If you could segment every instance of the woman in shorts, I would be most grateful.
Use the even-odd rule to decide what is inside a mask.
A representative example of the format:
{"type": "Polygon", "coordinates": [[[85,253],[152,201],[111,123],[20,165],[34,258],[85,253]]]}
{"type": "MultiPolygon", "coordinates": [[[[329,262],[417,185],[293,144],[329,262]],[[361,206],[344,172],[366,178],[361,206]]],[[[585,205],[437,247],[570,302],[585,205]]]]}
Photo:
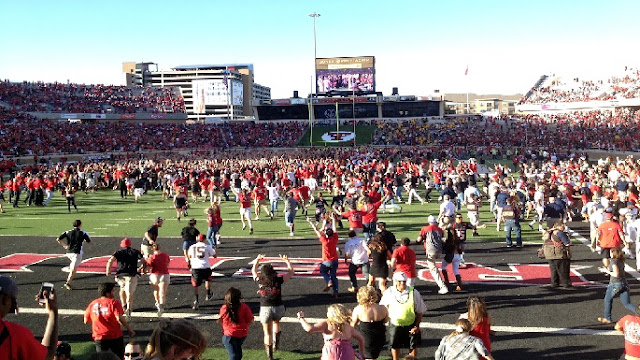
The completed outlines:
{"type": "Polygon", "coordinates": [[[170,258],[169,254],[160,251],[160,247],[156,242],[152,246],[153,253],[147,260],[145,267],[145,272],[150,272],[149,279],[151,285],[152,285],[158,317],[163,316],[166,294],[170,281],[169,268],[170,258]]]}
{"type": "Polygon", "coordinates": [[[259,317],[263,327],[265,350],[269,359],[273,359],[273,353],[278,350],[280,343],[280,320],[284,316],[285,308],[282,300],[281,285],[288,280],[294,275],[294,271],[290,262],[286,255],[280,255],[280,257],[287,266],[288,272],[283,276],[278,276],[278,274],[271,264],[264,264],[258,273],[258,265],[265,255],[258,255],[255,260],[252,269],[252,275],[254,279],[258,284],[259,288],[258,292],[261,304],[259,317]]]}

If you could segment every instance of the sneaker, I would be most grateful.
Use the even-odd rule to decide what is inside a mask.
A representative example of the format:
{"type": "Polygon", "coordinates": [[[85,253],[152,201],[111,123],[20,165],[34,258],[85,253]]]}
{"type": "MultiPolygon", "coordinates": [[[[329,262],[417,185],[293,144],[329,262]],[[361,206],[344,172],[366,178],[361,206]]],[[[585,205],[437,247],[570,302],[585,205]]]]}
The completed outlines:
{"type": "Polygon", "coordinates": [[[535,230],[534,229],[531,223],[526,224],[528,225],[531,230],[535,230]]]}
{"type": "Polygon", "coordinates": [[[327,292],[332,286],[331,282],[330,284],[329,282],[323,289],[322,291],[325,292],[327,292]]]}
{"type": "Polygon", "coordinates": [[[254,232],[253,228],[250,228],[249,235],[252,235],[254,232]]]}
{"type": "Polygon", "coordinates": [[[193,302],[192,309],[194,310],[198,310],[199,308],[199,303],[197,300],[193,302]]]}
{"type": "Polygon", "coordinates": [[[131,309],[127,308],[125,311],[125,316],[128,322],[129,321],[131,320],[131,316],[132,312],[131,309]]]}
{"type": "Polygon", "coordinates": [[[246,228],[246,225],[243,224],[242,229],[243,230],[247,229],[246,228]]]}
{"type": "Polygon", "coordinates": [[[213,292],[209,294],[208,293],[205,299],[206,301],[210,301],[213,300],[214,295],[213,292]]]}
{"type": "Polygon", "coordinates": [[[294,232],[290,232],[290,236],[294,236],[294,232]]]}
{"type": "Polygon", "coordinates": [[[353,293],[357,292],[357,288],[351,287],[350,286],[347,290],[348,292],[353,293]]]}
{"type": "Polygon", "coordinates": [[[273,214],[270,214],[270,220],[273,220],[274,216],[273,214]]]}
{"type": "Polygon", "coordinates": [[[523,248],[523,246],[521,243],[520,245],[516,245],[516,248],[523,248]]]}
{"type": "Polygon", "coordinates": [[[439,294],[446,294],[450,291],[445,287],[441,288],[438,291],[439,294]]]}
{"type": "Polygon", "coordinates": [[[472,236],[475,236],[473,237],[478,236],[479,236],[479,233],[476,231],[475,230],[472,234],[472,236]]]}
{"type": "Polygon", "coordinates": [[[258,220],[259,220],[261,219],[257,216],[253,219],[257,221],[258,220]]]}
{"type": "Polygon", "coordinates": [[[70,284],[66,283],[62,286],[67,290],[72,290],[72,288],[70,284]]]}
{"type": "Polygon", "coordinates": [[[401,213],[402,211],[402,207],[399,207],[399,208],[398,212],[401,213]]]}

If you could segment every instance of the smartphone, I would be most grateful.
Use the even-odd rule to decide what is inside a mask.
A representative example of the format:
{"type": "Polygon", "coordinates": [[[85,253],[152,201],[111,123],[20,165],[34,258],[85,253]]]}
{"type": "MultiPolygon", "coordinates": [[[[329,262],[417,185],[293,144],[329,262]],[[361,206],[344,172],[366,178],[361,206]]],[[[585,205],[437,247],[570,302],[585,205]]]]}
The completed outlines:
{"type": "Polygon", "coordinates": [[[54,291],[54,284],[46,282],[43,282],[40,290],[39,293],[38,299],[39,303],[46,303],[46,300],[44,295],[44,291],[47,291],[49,295],[50,294],[54,291]]]}

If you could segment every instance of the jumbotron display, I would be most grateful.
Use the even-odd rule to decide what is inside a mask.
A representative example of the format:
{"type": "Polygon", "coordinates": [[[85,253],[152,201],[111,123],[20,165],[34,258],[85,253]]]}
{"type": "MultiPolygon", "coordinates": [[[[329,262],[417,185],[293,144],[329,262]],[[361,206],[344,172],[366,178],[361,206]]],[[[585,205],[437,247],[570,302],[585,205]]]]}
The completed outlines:
{"type": "Polygon", "coordinates": [[[375,92],[375,58],[370,55],[365,57],[316,58],[316,92],[322,94],[334,91],[375,92]]]}

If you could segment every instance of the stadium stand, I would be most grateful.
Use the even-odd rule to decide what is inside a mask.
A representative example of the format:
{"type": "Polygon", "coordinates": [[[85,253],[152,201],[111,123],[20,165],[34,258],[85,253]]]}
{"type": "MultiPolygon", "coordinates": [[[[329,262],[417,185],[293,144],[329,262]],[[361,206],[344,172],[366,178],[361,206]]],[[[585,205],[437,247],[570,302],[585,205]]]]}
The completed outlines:
{"type": "Polygon", "coordinates": [[[605,80],[580,80],[580,78],[574,78],[566,80],[559,76],[545,77],[541,77],[527,94],[521,99],[520,104],[527,104],[569,102],[605,101],[609,100],[638,98],[640,95],[640,70],[634,69],[628,69],[620,76],[612,76],[605,80]]]}
{"type": "Polygon", "coordinates": [[[169,87],[134,87],[107,85],[96,85],[29,82],[15,83],[3,80],[0,84],[0,101],[20,111],[31,112],[99,113],[97,114],[110,113],[127,114],[139,112],[152,113],[185,113],[184,100],[177,89],[169,87]]]}

